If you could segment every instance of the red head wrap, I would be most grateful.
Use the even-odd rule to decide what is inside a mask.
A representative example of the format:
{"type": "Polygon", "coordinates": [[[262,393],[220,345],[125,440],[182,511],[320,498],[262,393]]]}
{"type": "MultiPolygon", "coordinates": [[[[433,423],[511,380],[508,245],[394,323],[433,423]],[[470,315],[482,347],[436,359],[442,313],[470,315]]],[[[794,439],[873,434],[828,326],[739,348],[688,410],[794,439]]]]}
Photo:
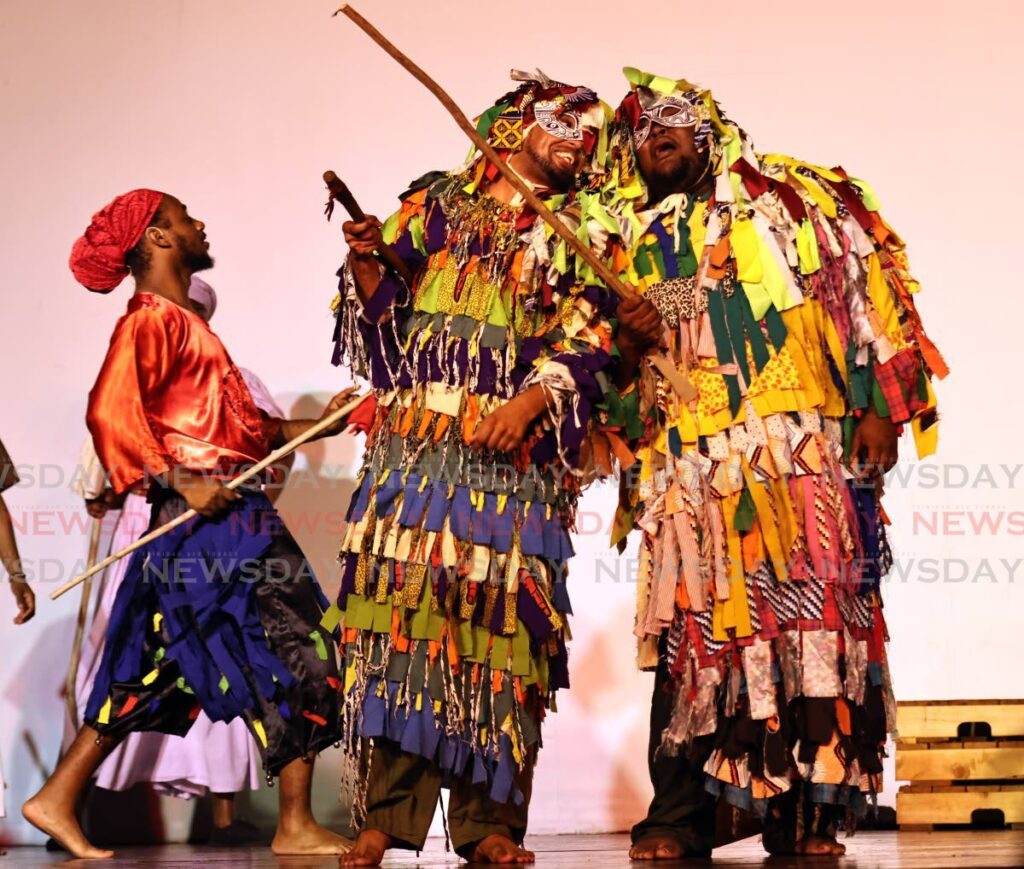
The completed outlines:
{"type": "Polygon", "coordinates": [[[163,193],[148,189],[137,189],[116,198],[93,216],[90,224],[83,235],[74,243],[69,261],[69,265],[77,281],[91,291],[106,293],[114,289],[130,272],[125,264],[125,256],[138,242],[159,207],[163,193]]]}

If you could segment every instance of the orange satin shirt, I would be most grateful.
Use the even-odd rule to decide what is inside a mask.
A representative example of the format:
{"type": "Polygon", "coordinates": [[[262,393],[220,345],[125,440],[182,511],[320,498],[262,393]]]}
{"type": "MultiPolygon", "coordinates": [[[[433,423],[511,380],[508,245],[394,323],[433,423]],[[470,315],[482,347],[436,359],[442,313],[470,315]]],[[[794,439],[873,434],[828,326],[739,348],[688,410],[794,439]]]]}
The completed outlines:
{"type": "Polygon", "coordinates": [[[140,292],[131,298],[126,314],[117,321],[103,366],[88,399],[87,422],[99,457],[117,493],[133,488],[148,474],[162,474],[175,466],[216,472],[224,477],[237,475],[240,466],[250,465],[266,457],[280,428],[280,420],[270,417],[255,405],[246,384],[218,337],[198,315],[160,296],[140,292]]]}

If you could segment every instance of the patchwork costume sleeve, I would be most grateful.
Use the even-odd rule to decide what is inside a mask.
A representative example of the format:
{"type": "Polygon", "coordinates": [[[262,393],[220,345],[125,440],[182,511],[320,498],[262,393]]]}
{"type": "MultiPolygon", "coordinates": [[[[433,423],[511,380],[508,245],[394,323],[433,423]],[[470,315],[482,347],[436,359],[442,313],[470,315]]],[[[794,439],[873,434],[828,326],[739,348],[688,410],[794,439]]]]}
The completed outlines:
{"type": "MultiPolygon", "coordinates": [[[[919,459],[934,453],[937,443],[937,420],[936,397],[931,385],[932,377],[944,378],[949,371],[943,358],[925,332],[913,298],[921,287],[910,273],[903,242],[880,215],[874,193],[865,182],[850,178],[840,169],[829,170],[818,167],[803,167],[804,171],[794,176],[826,216],[834,210],[845,237],[838,241],[853,248],[861,258],[862,272],[847,288],[846,299],[851,334],[845,359],[848,367],[847,392],[850,412],[857,418],[868,406],[897,425],[911,423],[919,459]],[[834,196],[831,203],[821,198],[823,182],[834,196]]],[[[822,226],[818,233],[826,243],[832,241],[822,226]]]]}
{"type": "MultiPolygon", "coordinates": [[[[334,303],[336,318],[333,365],[348,364],[356,374],[368,379],[375,388],[387,388],[398,384],[402,367],[401,358],[404,352],[405,327],[411,304],[411,290],[400,275],[380,264],[381,280],[373,296],[364,304],[357,291],[349,260],[338,270],[339,294],[334,303]]],[[[415,275],[426,262],[428,238],[436,248],[444,237],[444,217],[440,209],[429,208],[428,191],[423,189],[406,196],[399,210],[385,222],[382,232],[385,242],[390,245],[415,275]]]]}
{"type": "MultiPolygon", "coordinates": [[[[556,452],[569,468],[577,467],[581,447],[591,425],[607,419],[619,395],[608,376],[613,348],[611,318],[615,309],[615,298],[584,263],[568,256],[566,243],[545,226],[552,257],[538,288],[542,306],[550,311],[541,328],[542,334],[525,337],[520,348],[519,365],[526,373],[519,387],[520,393],[535,385],[542,386],[548,399],[548,412],[554,429],[556,452]]],[[[550,442],[540,441],[533,448],[532,459],[539,462],[550,461],[550,442]]]]}

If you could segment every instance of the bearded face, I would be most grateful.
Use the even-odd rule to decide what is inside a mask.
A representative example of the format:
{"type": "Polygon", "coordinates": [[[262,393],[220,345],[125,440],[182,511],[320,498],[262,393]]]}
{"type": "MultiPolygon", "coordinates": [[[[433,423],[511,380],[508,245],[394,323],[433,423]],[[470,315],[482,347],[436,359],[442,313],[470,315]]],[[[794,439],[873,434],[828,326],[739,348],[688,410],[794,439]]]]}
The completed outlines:
{"type": "Polygon", "coordinates": [[[707,149],[700,150],[696,147],[693,128],[685,126],[668,127],[655,123],[651,127],[643,143],[636,150],[637,166],[651,194],[651,200],[657,201],[672,193],[681,192],[691,192],[705,178],[709,157],[707,149]]]}
{"type": "Polygon", "coordinates": [[[530,129],[525,138],[522,150],[512,158],[511,164],[530,181],[559,192],[569,191],[583,167],[586,156],[582,137],[573,139],[549,133],[538,124],[530,129]]]}

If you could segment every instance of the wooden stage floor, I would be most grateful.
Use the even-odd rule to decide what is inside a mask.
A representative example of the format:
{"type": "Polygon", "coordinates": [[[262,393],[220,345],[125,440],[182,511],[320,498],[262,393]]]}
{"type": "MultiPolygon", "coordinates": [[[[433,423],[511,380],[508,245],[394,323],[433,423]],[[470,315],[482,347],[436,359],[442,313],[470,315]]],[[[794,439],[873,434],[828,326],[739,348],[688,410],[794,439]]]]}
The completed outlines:
{"type": "MultiPolygon", "coordinates": [[[[1024,867],[1024,831],[884,832],[863,831],[844,841],[848,850],[844,858],[768,858],[757,835],[717,849],[712,860],[659,861],[659,869],[672,866],[699,867],[745,867],[762,866],[778,869],[789,867],[842,867],[848,869],[942,869],[946,867],[1024,867]]],[[[194,867],[262,869],[331,869],[338,864],[331,858],[276,858],[267,848],[221,849],[177,845],[156,847],[122,849],[111,861],[73,861],[73,865],[116,867],[194,867]]],[[[527,843],[536,853],[538,866],[596,869],[631,866],[627,857],[628,837],[624,835],[529,836],[527,843]]],[[[391,852],[384,867],[452,867],[460,862],[454,854],[445,854],[441,839],[431,839],[418,858],[414,852],[391,852]]],[[[70,862],[65,855],[47,853],[43,848],[9,848],[0,861],[0,867],[41,867],[70,862]]]]}

